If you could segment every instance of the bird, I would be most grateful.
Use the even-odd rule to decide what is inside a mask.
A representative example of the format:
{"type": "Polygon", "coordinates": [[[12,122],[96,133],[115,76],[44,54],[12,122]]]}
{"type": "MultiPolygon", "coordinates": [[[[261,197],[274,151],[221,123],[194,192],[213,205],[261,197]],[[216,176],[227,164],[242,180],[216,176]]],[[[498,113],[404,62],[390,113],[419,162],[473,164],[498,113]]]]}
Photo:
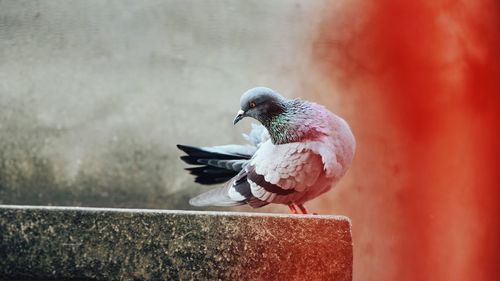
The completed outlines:
{"type": "Polygon", "coordinates": [[[255,87],[243,93],[240,99],[240,108],[233,120],[234,126],[245,117],[254,118],[261,125],[253,124],[249,134],[243,134],[249,144],[243,145],[234,144],[213,146],[176,145],[186,154],[180,157],[185,163],[195,166],[186,168],[195,178],[195,182],[204,185],[222,184],[217,187],[194,197],[189,200],[190,205],[198,207],[211,206],[231,206],[248,205],[254,208],[262,207],[272,203],[287,205],[293,214],[309,213],[304,204],[330,190],[346,173],[352,163],[356,147],[355,138],[347,122],[321,105],[298,98],[287,98],[272,89],[264,87],[255,87]]]}

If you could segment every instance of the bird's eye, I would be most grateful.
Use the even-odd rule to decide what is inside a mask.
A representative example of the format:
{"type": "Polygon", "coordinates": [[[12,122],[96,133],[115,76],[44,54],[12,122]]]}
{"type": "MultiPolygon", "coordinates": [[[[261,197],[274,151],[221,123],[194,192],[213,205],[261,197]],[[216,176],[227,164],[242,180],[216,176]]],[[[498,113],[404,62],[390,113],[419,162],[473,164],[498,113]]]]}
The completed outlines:
{"type": "Polygon", "coordinates": [[[256,107],[256,102],[255,101],[251,101],[249,104],[249,107],[252,108],[256,107]]]}

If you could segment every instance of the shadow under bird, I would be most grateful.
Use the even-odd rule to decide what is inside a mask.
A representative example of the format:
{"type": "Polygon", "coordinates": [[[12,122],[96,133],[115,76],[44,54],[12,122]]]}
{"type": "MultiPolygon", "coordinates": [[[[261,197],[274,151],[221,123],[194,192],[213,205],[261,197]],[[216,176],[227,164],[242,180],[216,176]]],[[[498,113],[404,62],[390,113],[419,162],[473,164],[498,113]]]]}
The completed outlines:
{"type": "Polygon", "coordinates": [[[249,90],[242,95],[240,102],[241,108],[234,119],[234,124],[246,117],[252,117],[263,125],[253,125],[251,132],[245,136],[250,145],[225,145],[209,147],[199,147],[183,145],[176,146],[188,155],[180,157],[185,163],[197,166],[185,169],[196,177],[195,182],[206,185],[219,184],[223,185],[192,198],[189,203],[194,206],[233,206],[247,204],[255,208],[261,207],[271,203],[284,204],[288,205],[292,213],[297,213],[297,207],[303,213],[307,213],[304,203],[330,190],[347,171],[351,164],[355,150],[355,139],[346,121],[329,111],[321,105],[300,99],[287,99],[270,88],[258,87],[249,90]]]}

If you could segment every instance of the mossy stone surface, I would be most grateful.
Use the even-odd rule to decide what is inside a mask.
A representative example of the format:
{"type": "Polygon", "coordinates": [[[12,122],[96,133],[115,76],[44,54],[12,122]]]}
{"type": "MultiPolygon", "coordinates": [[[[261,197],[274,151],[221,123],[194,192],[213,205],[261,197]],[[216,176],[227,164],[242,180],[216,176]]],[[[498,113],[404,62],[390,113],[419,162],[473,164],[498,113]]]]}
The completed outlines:
{"type": "Polygon", "coordinates": [[[333,216],[273,215],[269,214],[171,211],[151,210],[9,206],[0,204],[0,275],[3,280],[18,279],[30,280],[37,279],[154,280],[352,280],[352,262],[353,256],[350,221],[347,217],[333,216]]]}

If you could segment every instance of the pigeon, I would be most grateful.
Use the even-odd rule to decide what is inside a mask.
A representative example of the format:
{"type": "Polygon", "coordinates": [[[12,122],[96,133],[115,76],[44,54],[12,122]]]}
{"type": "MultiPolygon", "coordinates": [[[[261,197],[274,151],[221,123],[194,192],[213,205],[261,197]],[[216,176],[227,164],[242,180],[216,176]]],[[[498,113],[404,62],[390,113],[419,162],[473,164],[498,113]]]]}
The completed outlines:
{"type": "Polygon", "coordinates": [[[304,214],[309,213],[303,204],[330,190],[345,174],[351,165],[356,147],[355,139],[347,122],[317,103],[306,101],[298,98],[289,100],[272,89],[264,87],[256,87],[245,92],[240,98],[240,109],[233,121],[234,125],[247,116],[256,120],[262,125],[253,125],[249,134],[243,136],[248,140],[248,145],[224,145],[208,147],[201,147],[185,145],[176,146],[186,154],[180,158],[186,163],[195,166],[185,169],[195,176],[195,182],[205,185],[222,184],[189,200],[191,206],[229,206],[248,205],[254,208],[262,207],[271,203],[287,205],[294,214],[298,213],[297,207],[304,214]]]}

